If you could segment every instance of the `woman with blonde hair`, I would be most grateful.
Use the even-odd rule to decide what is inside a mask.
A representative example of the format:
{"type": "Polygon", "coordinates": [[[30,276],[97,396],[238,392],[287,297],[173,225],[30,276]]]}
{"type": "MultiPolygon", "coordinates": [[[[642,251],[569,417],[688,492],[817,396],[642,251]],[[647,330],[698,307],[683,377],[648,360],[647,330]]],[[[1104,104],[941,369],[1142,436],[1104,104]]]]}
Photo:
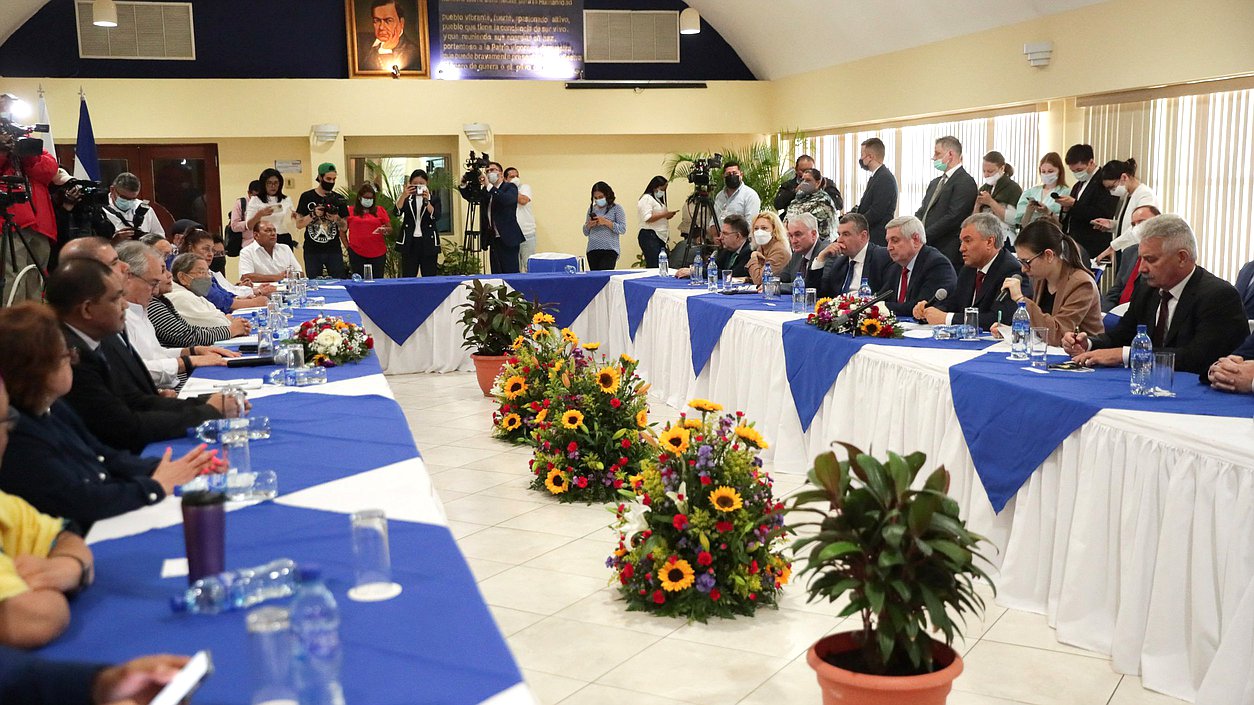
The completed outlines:
{"type": "Polygon", "coordinates": [[[751,227],[751,239],[757,249],[749,256],[748,269],[751,281],[758,286],[762,285],[764,265],[769,262],[776,275],[786,267],[792,255],[783,224],[774,211],[763,211],[754,218],[751,227]]]}

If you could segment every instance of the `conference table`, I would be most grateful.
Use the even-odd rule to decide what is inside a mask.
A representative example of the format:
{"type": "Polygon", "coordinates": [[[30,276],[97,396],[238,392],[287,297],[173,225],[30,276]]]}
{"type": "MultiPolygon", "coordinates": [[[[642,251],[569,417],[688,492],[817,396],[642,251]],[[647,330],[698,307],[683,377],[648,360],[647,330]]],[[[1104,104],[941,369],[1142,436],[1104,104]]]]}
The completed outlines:
{"type": "MultiPolygon", "coordinates": [[[[879,342],[828,334],[807,326],[786,297],[769,302],[759,295],[724,296],[645,270],[484,276],[556,307],[555,317],[586,341],[599,341],[603,352],[635,356],[654,397],[679,408],[696,396],[745,412],[772,445],[766,454],[777,473],[805,473],[814,456],[842,440],[874,453],[923,451],[930,466],[944,465],[951,477],[950,491],[972,530],[985,536],[1000,605],[1045,614],[1061,642],[1109,655],[1117,672],[1140,675],[1145,687],[1200,704],[1254,702],[1254,396],[1213,393],[1192,375],[1176,374],[1176,399],[1132,398],[1125,369],[1080,373],[1030,371],[1007,359],[1008,345],[997,340],[934,341],[924,337],[879,342]]],[[[456,318],[467,293],[465,276],[347,284],[387,373],[446,372],[472,369],[456,318]]],[[[1065,358],[1054,348],[1051,363],[1065,358]]]]}
{"type": "MultiPolygon", "coordinates": [[[[253,414],[271,418],[272,436],[249,444],[254,470],[275,469],[280,493],[274,501],[228,503],[226,553],[228,568],[255,566],[286,556],[301,565],[318,565],[340,608],[343,651],[342,681],[347,702],[376,705],[449,704],[530,705],[535,703],[448,527],[443,508],[376,354],[359,362],[329,369],[327,384],[304,387],[265,386],[249,391],[253,414]],[[354,581],[349,514],[368,507],[386,511],[394,578],[402,587],[401,595],[385,602],[357,603],[345,596],[354,581]]],[[[215,669],[194,702],[215,705],[247,705],[252,699],[252,657],[242,611],[210,615],[173,614],[168,600],[187,588],[179,498],[169,497],[158,504],[95,524],[87,538],[96,558],[96,582],[72,603],[72,621],[67,633],[40,653],[50,658],[117,663],[145,654],[211,651],[215,669]]],[[[255,385],[276,367],[221,368],[199,368],[183,390],[184,396],[205,393],[231,381],[255,385]]],[[[361,323],[355,305],[341,286],[324,286],[313,294],[326,300],[325,306],[294,311],[295,323],[326,313],[361,323]]],[[[169,444],[177,457],[198,442],[189,438],[147,448],[146,455],[158,454],[169,444]]]]}

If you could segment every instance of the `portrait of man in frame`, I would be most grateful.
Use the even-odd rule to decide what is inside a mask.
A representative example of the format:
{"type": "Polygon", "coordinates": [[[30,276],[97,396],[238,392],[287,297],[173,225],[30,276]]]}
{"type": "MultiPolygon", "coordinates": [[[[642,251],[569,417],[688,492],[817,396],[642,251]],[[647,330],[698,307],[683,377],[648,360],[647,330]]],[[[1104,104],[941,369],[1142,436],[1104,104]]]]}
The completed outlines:
{"type": "Polygon", "coordinates": [[[352,76],[429,76],[429,44],[426,0],[346,0],[349,41],[349,62],[352,76]]]}

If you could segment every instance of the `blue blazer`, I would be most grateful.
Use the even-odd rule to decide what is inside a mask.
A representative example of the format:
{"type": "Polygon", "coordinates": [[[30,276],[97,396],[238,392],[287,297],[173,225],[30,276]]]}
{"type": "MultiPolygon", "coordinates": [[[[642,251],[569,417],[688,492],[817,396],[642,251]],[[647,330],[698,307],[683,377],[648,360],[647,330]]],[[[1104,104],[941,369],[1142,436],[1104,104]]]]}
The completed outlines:
{"type": "Polygon", "coordinates": [[[1254,319],[1254,260],[1243,266],[1239,272],[1236,281],[1236,287],[1242,298],[1244,308],[1248,319],[1254,319]]]}
{"type": "MultiPolygon", "coordinates": [[[[929,300],[939,289],[945,288],[951,297],[955,288],[957,277],[953,266],[945,255],[930,245],[924,245],[916,257],[914,269],[909,276],[906,300],[900,304],[894,296],[884,303],[898,317],[910,317],[917,302],[929,300]]],[[[884,286],[898,288],[903,267],[893,261],[884,271],[884,286]]]]}
{"type": "Polygon", "coordinates": [[[518,186],[509,182],[504,182],[488,193],[491,222],[502,244],[508,247],[519,247],[525,239],[517,220],[518,186]]]}
{"type": "MultiPolygon", "coordinates": [[[[846,281],[850,276],[851,261],[849,257],[843,255],[828,259],[824,264],[820,281],[817,287],[819,297],[830,297],[839,295],[846,291],[846,281]]],[[[877,293],[886,287],[885,271],[892,262],[885,247],[880,246],[873,242],[868,242],[866,257],[862,271],[862,277],[866,278],[873,293],[877,293]]]]}

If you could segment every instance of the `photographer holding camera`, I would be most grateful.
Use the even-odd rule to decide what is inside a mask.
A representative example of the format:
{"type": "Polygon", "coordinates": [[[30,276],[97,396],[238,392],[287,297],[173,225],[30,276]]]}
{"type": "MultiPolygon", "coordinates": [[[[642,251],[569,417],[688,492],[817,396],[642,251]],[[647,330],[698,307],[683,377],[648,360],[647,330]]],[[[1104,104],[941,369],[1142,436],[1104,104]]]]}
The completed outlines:
{"type": "Polygon", "coordinates": [[[55,249],[74,239],[93,236],[111,237],[115,230],[105,217],[103,209],[108,202],[109,192],[99,182],[74,179],[63,169],[59,169],[53,180],[50,192],[54,206],[58,237],[52,260],[48,268],[55,268],[55,249]]]}
{"type": "Polygon", "coordinates": [[[464,200],[479,203],[483,208],[480,219],[483,240],[490,248],[490,267],[492,273],[518,273],[520,248],[525,238],[517,220],[518,186],[504,179],[504,169],[500,163],[488,160],[488,154],[476,159],[473,151],[467,163],[468,170],[457,187],[464,200]]]}
{"type": "Polygon", "coordinates": [[[138,198],[141,184],[137,176],[129,172],[122,172],[115,178],[109,190],[109,202],[104,208],[105,217],[114,230],[106,235],[116,244],[124,241],[138,239],[147,234],[154,233],[164,236],[165,232],[154,210],[150,208],[148,202],[138,198]]]}
{"type": "Polygon", "coordinates": [[[40,300],[43,277],[34,272],[28,272],[18,280],[19,273],[32,263],[44,273],[57,235],[55,215],[48,188],[59,169],[55,157],[43,150],[42,141],[27,136],[31,130],[16,124],[11,120],[12,106],[18,100],[10,94],[0,95],[0,207],[3,211],[5,237],[0,238],[0,277],[4,280],[2,305],[29,300],[40,300]]]}
{"type": "MultiPolygon", "coordinates": [[[[334,191],[338,175],[334,164],[327,162],[319,165],[317,186],[301,194],[296,207],[296,226],[304,229],[304,263],[307,277],[321,277],[324,265],[328,276],[341,279],[349,277],[344,262],[344,249],[347,239],[345,219],[349,216],[348,204],[344,198],[334,191]]],[[[262,180],[264,188],[265,180],[264,173],[262,180]]]]}

